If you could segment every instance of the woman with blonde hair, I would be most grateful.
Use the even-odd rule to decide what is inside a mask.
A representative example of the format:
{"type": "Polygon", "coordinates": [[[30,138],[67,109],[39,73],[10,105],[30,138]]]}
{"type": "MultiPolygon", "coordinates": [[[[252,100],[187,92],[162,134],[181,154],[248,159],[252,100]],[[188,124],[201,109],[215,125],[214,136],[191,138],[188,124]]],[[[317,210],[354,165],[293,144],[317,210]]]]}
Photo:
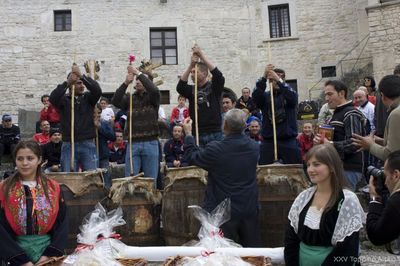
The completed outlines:
{"type": "Polygon", "coordinates": [[[45,261],[50,257],[62,256],[64,253],[64,249],[68,236],[68,225],[66,215],[66,206],[62,197],[59,184],[41,173],[41,167],[42,159],[40,146],[34,141],[30,140],[19,142],[14,151],[14,157],[17,170],[16,173],[0,183],[0,260],[2,260],[8,265],[17,265],[30,266],[45,261]]]}
{"type": "Polygon", "coordinates": [[[331,144],[315,145],[306,155],[307,171],[313,186],[300,193],[293,203],[289,213],[289,224],[285,238],[285,262],[287,266],[296,265],[353,265],[358,263],[359,245],[359,232],[365,222],[365,214],[355,194],[346,188],[343,164],[335,148],[331,144]]]}

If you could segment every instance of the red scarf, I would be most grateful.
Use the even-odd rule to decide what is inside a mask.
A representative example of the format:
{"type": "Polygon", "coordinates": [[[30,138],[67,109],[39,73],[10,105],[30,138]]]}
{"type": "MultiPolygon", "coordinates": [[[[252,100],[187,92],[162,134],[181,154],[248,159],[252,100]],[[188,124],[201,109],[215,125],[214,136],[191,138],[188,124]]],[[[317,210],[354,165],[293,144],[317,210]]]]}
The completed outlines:
{"type": "MultiPolygon", "coordinates": [[[[48,178],[48,191],[49,199],[46,198],[42,185],[41,178],[37,177],[37,184],[35,188],[30,188],[33,202],[32,211],[32,216],[34,223],[35,232],[39,235],[47,234],[52,229],[57,217],[59,209],[60,187],[58,183],[48,178]]],[[[27,229],[27,211],[25,191],[21,181],[17,181],[15,185],[10,192],[8,201],[5,201],[3,190],[3,184],[0,184],[0,202],[1,206],[4,210],[6,219],[17,236],[18,235],[26,235],[27,229]]]]}

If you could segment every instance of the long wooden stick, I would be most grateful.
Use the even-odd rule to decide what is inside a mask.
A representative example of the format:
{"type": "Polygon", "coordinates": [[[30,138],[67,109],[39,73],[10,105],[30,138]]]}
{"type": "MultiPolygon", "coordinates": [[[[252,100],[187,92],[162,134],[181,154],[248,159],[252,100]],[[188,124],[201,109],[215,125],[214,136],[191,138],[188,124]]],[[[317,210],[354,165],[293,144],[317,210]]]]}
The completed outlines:
{"type": "Polygon", "coordinates": [[[134,76],[134,81],[129,84],[128,88],[129,96],[129,144],[130,168],[130,176],[133,176],[134,171],[133,166],[134,168],[133,161],[132,140],[132,122],[133,104],[132,94],[133,88],[133,82],[135,82],[135,78],[136,79],[134,76]]]}
{"type": "MultiPolygon", "coordinates": [[[[277,141],[276,122],[275,117],[275,110],[274,97],[273,84],[272,80],[269,79],[268,82],[270,91],[271,103],[272,120],[273,132],[274,153],[274,162],[277,162],[278,160],[277,141]]],[[[270,42],[268,42],[268,48],[269,64],[271,64],[271,59],[272,59],[270,42]]]]}
{"type": "Polygon", "coordinates": [[[195,123],[196,141],[196,145],[199,146],[199,137],[198,120],[198,77],[197,79],[198,71],[198,65],[196,62],[195,67],[195,84],[194,99],[195,107],[194,105],[195,117],[195,123]]]}
{"type": "Polygon", "coordinates": [[[70,171],[73,172],[74,172],[75,168],[74,170],[75,150],[74,144],[75,146],[74,135],[74,118],[75,114],[74,110],[75,86],[73,83],[71,90],[72,90],[71,93],[71,160],[70,171]]]}
{"type": "MultiPolygon", "coordinates": [[[[75,171],[75,163],[74,165],[75,157],[75,149],[74,130],[74,125],[75,117],[74,119],[75,113],[74,107],[75,101],[75,84],[72,84],[71,91],[71,133],[71,156],[70,171],[73,172],[75,171]]],[[[76,63],[76,55],[74,55],[73,64],[74,66],[76,63]]]]}
{"type": "Polygon", "coordinates": [[[273,89],[273,85],[272,80],[269,80],[270,93],[271,97],[271,101],[272,119],[273,133],[274,151],[274,162],[277,162],[278,160],[277,141],[276,125],[275,114],[274,95],[273,89]]]}
{"type": "MultiPolygon", "coordinates": [[[[94,81],[95,79],[95,60],[90,60],[88,61],[89,71],[90,76],[94,81]]],[[[98,158],[99,164],[100,162],[99,143],[99,130],[96,126],[96,151],[98,158]]],[[[100,127],[101,125],[101,118],[100,120],[100,127]]],[[[95,115],[97,118],[97,113],[95,115]]],[[[97,109],[96,107],[95,110],[97,109]]]]}

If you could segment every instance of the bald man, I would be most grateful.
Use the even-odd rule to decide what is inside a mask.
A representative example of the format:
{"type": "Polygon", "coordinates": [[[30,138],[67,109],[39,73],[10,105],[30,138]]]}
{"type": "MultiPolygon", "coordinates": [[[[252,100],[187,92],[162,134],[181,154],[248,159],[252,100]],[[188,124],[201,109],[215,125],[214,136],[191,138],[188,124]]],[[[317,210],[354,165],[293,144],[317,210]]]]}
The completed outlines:
{"type": "Polygon", "coordinates": [[[365,116],[368,120],[370,125],[370,131],[374,131],[375,130],[374,119],[374,113],[375,105],[368,101],[367,95],[364,88],[362,86],[353,93],[354,102],[356,103],[357,109],[359,109],[365,116]]]}

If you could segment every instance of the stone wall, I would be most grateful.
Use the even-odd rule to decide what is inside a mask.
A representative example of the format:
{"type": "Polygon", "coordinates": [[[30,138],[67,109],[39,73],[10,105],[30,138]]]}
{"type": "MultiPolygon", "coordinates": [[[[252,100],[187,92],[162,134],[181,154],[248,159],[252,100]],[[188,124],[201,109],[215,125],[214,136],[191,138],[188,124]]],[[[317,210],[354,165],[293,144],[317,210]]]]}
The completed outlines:
{"type": "Polygon", "coordinates": [[[388,3],[372,5],[367,9],[370,35],[370,51],[373,56],[374,74],[375,78],[379,81],[384,76],[388,74],[392,74],[395,65],[400,64],[400,1],[387,1],[388,3]]]}
{"type": "MultiPolygon", "coordinates": [[[[269,57],[268,50],[268,5],[284,2],[290,5],[293,34],[291,38],[270,40],[271,62],[287,71],[287,79],[297,79],[301,99],[308,98],[308,89],[314,85],[321,88],[321,66],[336,65],[342,58],[358,58],[362,46],[352,49],[368,32],[366,10],[367,0],[286,0],[237,0],[233,1],[219,0],[190,1],[184,0],[169,0],[165,4],[158,0],[86,0],[2,1],[0,12],[0,74],[2,78],[0,84],[0,98],[5,99],[0,106],[0,113],[11,112],[16,119],[19,108],[38,111],[41,107],[40,96],[51,91],[59,83],[65,79],[74,57],[80,65],[87,59],[96,59],[101,62],[100,83],[104,92],[113,92],[124,79],[127,63],[127,55],[132,51],[140,58],[150,56],[149,39],[149,27],[176,27],[178,43],[178,64],[159,67],[156,72],[165,80],[160,89],[171,91],[171,106],[177,103],[175,88],[178,78],[184,71],[190,59],[190,49],[195,40],[226,76],[226,85],[240,94],[241,88],[245,86],[253,87],[257,78],[261,76],[269,57]],[[53,10],[71,9],[72,13],[72,31],[64,32],[54,32],[53,10]]],[[[167,114],[172,107],[166,105],[167,114]]],[[[368,55],[368,48],[362,52],[368,55]]]]}

